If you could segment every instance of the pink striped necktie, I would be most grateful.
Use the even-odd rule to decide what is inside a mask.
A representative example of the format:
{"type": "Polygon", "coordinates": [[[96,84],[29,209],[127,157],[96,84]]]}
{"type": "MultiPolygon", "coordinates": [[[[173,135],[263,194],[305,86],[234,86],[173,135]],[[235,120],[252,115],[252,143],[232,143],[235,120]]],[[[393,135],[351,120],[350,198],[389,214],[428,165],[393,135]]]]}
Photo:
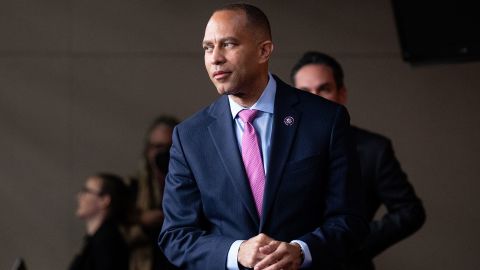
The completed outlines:
{"type": "Polygon", "coordinates": [[[252,123],[255,118],[258,111],[256,110],[243,110],[239,112],[239,116],[244,123],[244,132],[242,138],[242,157],[253,195],[259,216],[261,217],[262,213],[263,196],[265,184],[265,174],[258,138],[252,123]]]}

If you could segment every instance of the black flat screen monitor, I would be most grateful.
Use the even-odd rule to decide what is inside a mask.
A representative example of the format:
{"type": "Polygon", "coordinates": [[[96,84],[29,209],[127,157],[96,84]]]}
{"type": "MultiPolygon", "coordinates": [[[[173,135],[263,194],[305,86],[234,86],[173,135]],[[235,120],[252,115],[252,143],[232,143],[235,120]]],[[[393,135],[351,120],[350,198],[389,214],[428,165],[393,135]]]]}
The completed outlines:
{"type": "Polygon", "coordinates": [[[480,13],[475,1],[457,0],[453,1],[403,0],[392,0],[393,9],[394,13],[402,51],[402,56],[404,60],[413,64],[476,61],[480,60],[480,13]]]}

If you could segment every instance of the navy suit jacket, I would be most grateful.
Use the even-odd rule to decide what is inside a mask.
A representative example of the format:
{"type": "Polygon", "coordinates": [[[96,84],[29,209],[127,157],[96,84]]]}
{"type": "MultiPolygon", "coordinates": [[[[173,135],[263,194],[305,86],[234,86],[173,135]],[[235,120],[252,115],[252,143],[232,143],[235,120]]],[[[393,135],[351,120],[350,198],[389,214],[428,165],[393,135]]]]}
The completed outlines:
{"type": "Polygon", "coordinates": [[[366,206],[364,215],[370,223],[370,232],[358,251],[353,254],[346,264],[345,270],[371,270],[375,269],[372,259],[387,248],[414,233],[424,224],[426,217],[425,210],[420,199],[416,196],[415,191],[401,167],[399,162],[395,156],[391,141],[387,137],[356,127],[352,127],[352,136],[356,142],[362,177],[366,194],[366,206]],[[387,213],[380,219],[374,221],[374,216],[382,204],[386,207],[387,213]]]}
{"type": "Polygon", "coordinates": [[[228,251],[234,240],[246,240],[262,232],[275,239],[288,242],[295,239],[304,241],[309,247],[313,261],[312,269],[334,269],[342,258],[363,239],[369,228],[362,214],[362,201],[358,176],[358,165],[350,138],[349,117],[344,107],[311,94],[292,88],[275,77],[277,88],[275,100],[271,150],[267,173],[262,218],[258,217],[237,143],[227,95],[220,97],[217,101],[175,127],[163,204],[165,218],[159,240],[159,244],[165,255],[171,262],[182,269],[225,269],[228,251]],[[294,118],[290,125],[284,120],[288,117],[294,118]]]}

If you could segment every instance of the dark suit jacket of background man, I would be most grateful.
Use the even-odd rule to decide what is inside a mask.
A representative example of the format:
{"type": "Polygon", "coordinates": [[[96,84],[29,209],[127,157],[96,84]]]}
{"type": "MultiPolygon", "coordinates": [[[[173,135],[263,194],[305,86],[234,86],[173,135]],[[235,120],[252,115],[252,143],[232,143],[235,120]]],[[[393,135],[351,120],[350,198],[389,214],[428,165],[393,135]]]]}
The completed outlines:
{"type": "Polygon", "coordinates": [[[362,180],[366,189],[366,206],[364,215],[370,221],[370,233],[362,244],[360,252],[354,255],[348,264],[347,269],[352,270],[370,270],[375,269],[372,260],[375,256],[394,244],[417,231],[423,224],[425,220],[425,211],[420,200],[416,195],[413,186],[409,183],[407,178],[394,154],[391,142],[388,138],[356,127],[352,127],[353,138],[357,145],[357,150],[361,168],[362,180]],[[385,205],[388,211],[380,220],[372,221],[381,204],[385,205]]]}
{"type": "Polygon", "coordinates": [[[232,243],[236,240],[245,240],[263,232],[274,239],[288,242],[295,239],[304,241],[309,247],[313,260],[312,269],[335,269],[336,258],[345,256],[352,246],[362,240],[369,228],[361,213],[361,195],[358,176],[358,162],[353,144],[349,138],[349,117],[345,107],[291,87],[274,77],[277,83],[274,110],[270,163],[267,172],[262,219],[258,218],[238,146],[227,96],[220,97],[217,101],[180,124],[175,128],[169,168],[164,196],[164,210],[165,218],[159,241],[159,245],[171,262],[183,269],[225,269],[227,254],[232,243]],[[285,120],[289,117],[293,118],[292,126],[285,120]]]}

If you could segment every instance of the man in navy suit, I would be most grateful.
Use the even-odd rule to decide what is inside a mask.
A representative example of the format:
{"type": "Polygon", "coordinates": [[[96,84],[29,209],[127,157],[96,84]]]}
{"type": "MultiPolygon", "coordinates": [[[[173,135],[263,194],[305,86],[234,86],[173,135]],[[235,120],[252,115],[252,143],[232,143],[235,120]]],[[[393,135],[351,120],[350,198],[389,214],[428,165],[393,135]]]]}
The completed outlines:
{"type": "MultiPolygon", "coordinates": [[[[392,144],[388,138],[357,127],[351,127],[358,154],[361,169],[362,181],[365,185],[366,197],[366,206],[364,214],[370,221],[370,233],[357,251],[348,258],[345,269],[352,270],[371,270],[375,269],[372,259],[386,249],[396,243],[417,231],[423,224],[425,220],[425,211],[420,200],[416,195],[413,187],[409,182],[394,154],[392,144]],[[374,220],[374,215],[382,204],[386,206],[387,212],[380,220],[374,220]]],[[[292,70],[291,77],[295,87],[344,105],[346,104],[347,94],[342,67],[333,57],[319,52],[307,52],[299,60],[292,70]]]]}
{"type": "Polygon", "coordinates": [[[182,269],[300,269],[337,269],[341,260],[357,247],[369,229],[363,217],[358,166],[354,146],[350,139],[349,117],[345,107],[320,97],[292,88],[268,72],[268,64],[273,48],[269,23],[264,13],[256,7],[245,4],[231,4],[214,11],[206,27],[203,43],[205,64],[209,76],[221,96],[218,100],[175,127],[163,203],[165,219],[158,243],[171,263],[182,269]]]}

